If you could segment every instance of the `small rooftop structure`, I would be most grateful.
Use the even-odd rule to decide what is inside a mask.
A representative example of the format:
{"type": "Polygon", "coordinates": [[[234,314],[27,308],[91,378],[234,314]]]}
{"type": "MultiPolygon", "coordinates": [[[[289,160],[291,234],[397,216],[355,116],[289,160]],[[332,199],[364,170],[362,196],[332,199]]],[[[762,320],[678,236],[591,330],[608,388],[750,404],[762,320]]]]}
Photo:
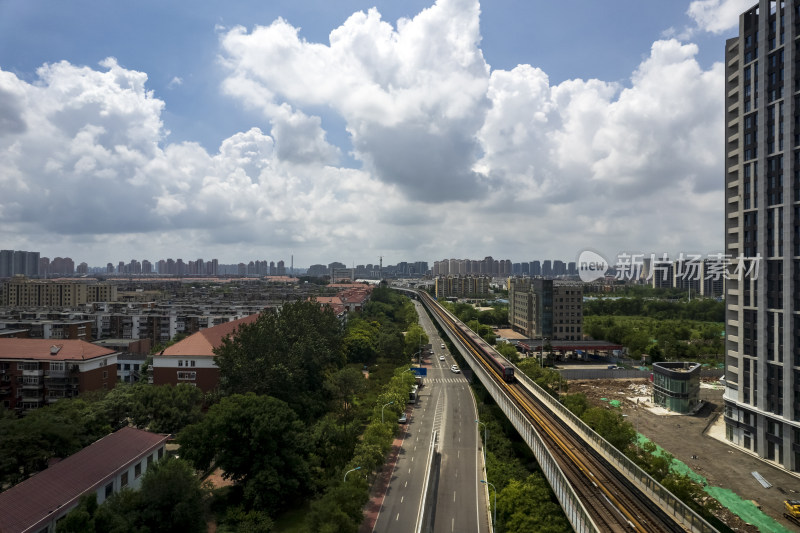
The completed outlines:
{"type": "Polygon", "coordinates": [[[692,413],[700,404],[699,396],[700,386],[700,374],[701,364],[692,362],[655,362],[653,366],[653,400],[655,404],[675,412],[683,414],[692,413]]]}

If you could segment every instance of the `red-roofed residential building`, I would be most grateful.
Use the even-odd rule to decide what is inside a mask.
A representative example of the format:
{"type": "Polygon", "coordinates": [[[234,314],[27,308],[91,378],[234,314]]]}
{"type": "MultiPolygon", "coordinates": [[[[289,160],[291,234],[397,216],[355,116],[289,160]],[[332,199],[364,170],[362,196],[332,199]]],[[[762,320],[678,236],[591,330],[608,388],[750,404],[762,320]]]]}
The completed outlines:
{"type": "Polygon", "coordinates": [[[0,494],[0,529],[3,533],[44,532],[53,533],[56,528],[56,523],[78,504],[81,496],[95,491],[99,503],[125,487],[136,489],[140,486],[142,476],[150,465],[164,456],[166,437],[130,427],[126,427],[101,439],[0,494]]]}
{"type": "Polygon", "coordinates": [[[37,408],[63,398],[70,398],[87,391],[111,389],[117,381],[116,370],[118,352],[80,340],[50,339],[0,338],[0,400],[5,407],[22,411],[37,408]]]}
{"type": "Polygon", "coordinates": [[[172,345],[153,357],[153,381],[155,385],[187,383],[200,387],[205,393],[217,388],[219,384],[219,370],[214,361],[214,349],[222,344],[224,338],[235,333],[240,325],[255,322],[259,315],[255,314],[246,317],[202,330],[172,345]]]}

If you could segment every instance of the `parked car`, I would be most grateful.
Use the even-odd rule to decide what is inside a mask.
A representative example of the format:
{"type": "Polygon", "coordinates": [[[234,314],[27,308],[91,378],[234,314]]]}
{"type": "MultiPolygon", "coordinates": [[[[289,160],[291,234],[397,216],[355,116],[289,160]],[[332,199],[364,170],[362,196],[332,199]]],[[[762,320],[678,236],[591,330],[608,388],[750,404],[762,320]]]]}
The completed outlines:
{"type": "Polygon", "coordinates": [[[460,373],[460,370],[457,365],[452,365],[451,368],[451,372],[456,373],[460,373]]]}
{"type": "Polygon", "coordinates": [[[441,343],[441,348],[444,349],[446,348],[446,345],[443,343],[441,343]]]}
{"type": "Polygon", "coordinates": [[[407,423],[407,415],[406,413],[402,413],[400,417],[398,419],[398,423],[403,424],[407,423]]]}
{"type": "Polygon", "coordinates": [[[440,361],[445,361],[445,357],[444,355],[440,355],[439,358],[440,361]]]}

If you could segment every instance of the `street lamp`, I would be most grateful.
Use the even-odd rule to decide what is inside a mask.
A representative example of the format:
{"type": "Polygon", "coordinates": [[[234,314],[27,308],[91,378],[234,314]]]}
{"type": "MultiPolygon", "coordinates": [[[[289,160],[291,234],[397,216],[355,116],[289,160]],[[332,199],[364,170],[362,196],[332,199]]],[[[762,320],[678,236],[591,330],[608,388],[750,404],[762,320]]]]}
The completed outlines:
{"type": "Polygon", "coordinates": [[[477,419],[475,421],[476,423],[484,426],[484,441],[483,445],[484,457],[484,468],[486,468],[486,447],[488,443],[487,436],[487,427],[485,423],[481,422],[477,419]]]}
{"type": "Polygon", "coordinates": [[[384,422],[384,409],[385,407],[394,403],[394,401],[391,401],[382,406],[382,425],[384,422]]]}
{"type": "Polygon", "coordinates": [[[359,470],[363,467],[360,466],[358,467],[357,467],[348,471],[344,474],[344,478],[343,482],[346,482],[346,478],[349,473],[355,471],[359,470]]]}
{"type": "Polygon", "coordinates": [[[494,495],[493,516],[492,528],[494,532],[494,530],[496,526],[496,490],[495,486],[491,483],[485,480],[480,480],[480,482],[486,484],[490,486],[494,489],[494,495]]]}

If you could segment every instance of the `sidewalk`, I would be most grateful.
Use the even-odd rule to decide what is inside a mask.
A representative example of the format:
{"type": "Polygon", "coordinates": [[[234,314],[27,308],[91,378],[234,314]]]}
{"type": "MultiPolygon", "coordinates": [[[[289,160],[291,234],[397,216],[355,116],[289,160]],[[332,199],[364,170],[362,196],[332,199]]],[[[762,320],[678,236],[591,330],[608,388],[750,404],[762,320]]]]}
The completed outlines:
{"type": "MultiPolygon", "coordinates": [[[[384,500],[395,469],[399,453],[407,433],[405,425],[403,430],[399,436],[395,437],[392,447],[382,468],[378,474],[370,489],[370,498],[364,508],[364,519],[357,533],[372,533],[374,529],[381,511],[384,500]]],[[[425,357],[422,362],[423,367],[431,365],[430,357],[425,357]]]]}
{"type": "Polygon", "coordinates": [[[396,437],[393,442],[391,450],[384,465],[374,481],[370,491],[370,498],[364,509],[364,519],[359,529],[359,533],[372,533],[376,524],[394,471],[396,466],[398,456],[404,440],[406,432],[403,431],[402,436],[396,437]]]}

